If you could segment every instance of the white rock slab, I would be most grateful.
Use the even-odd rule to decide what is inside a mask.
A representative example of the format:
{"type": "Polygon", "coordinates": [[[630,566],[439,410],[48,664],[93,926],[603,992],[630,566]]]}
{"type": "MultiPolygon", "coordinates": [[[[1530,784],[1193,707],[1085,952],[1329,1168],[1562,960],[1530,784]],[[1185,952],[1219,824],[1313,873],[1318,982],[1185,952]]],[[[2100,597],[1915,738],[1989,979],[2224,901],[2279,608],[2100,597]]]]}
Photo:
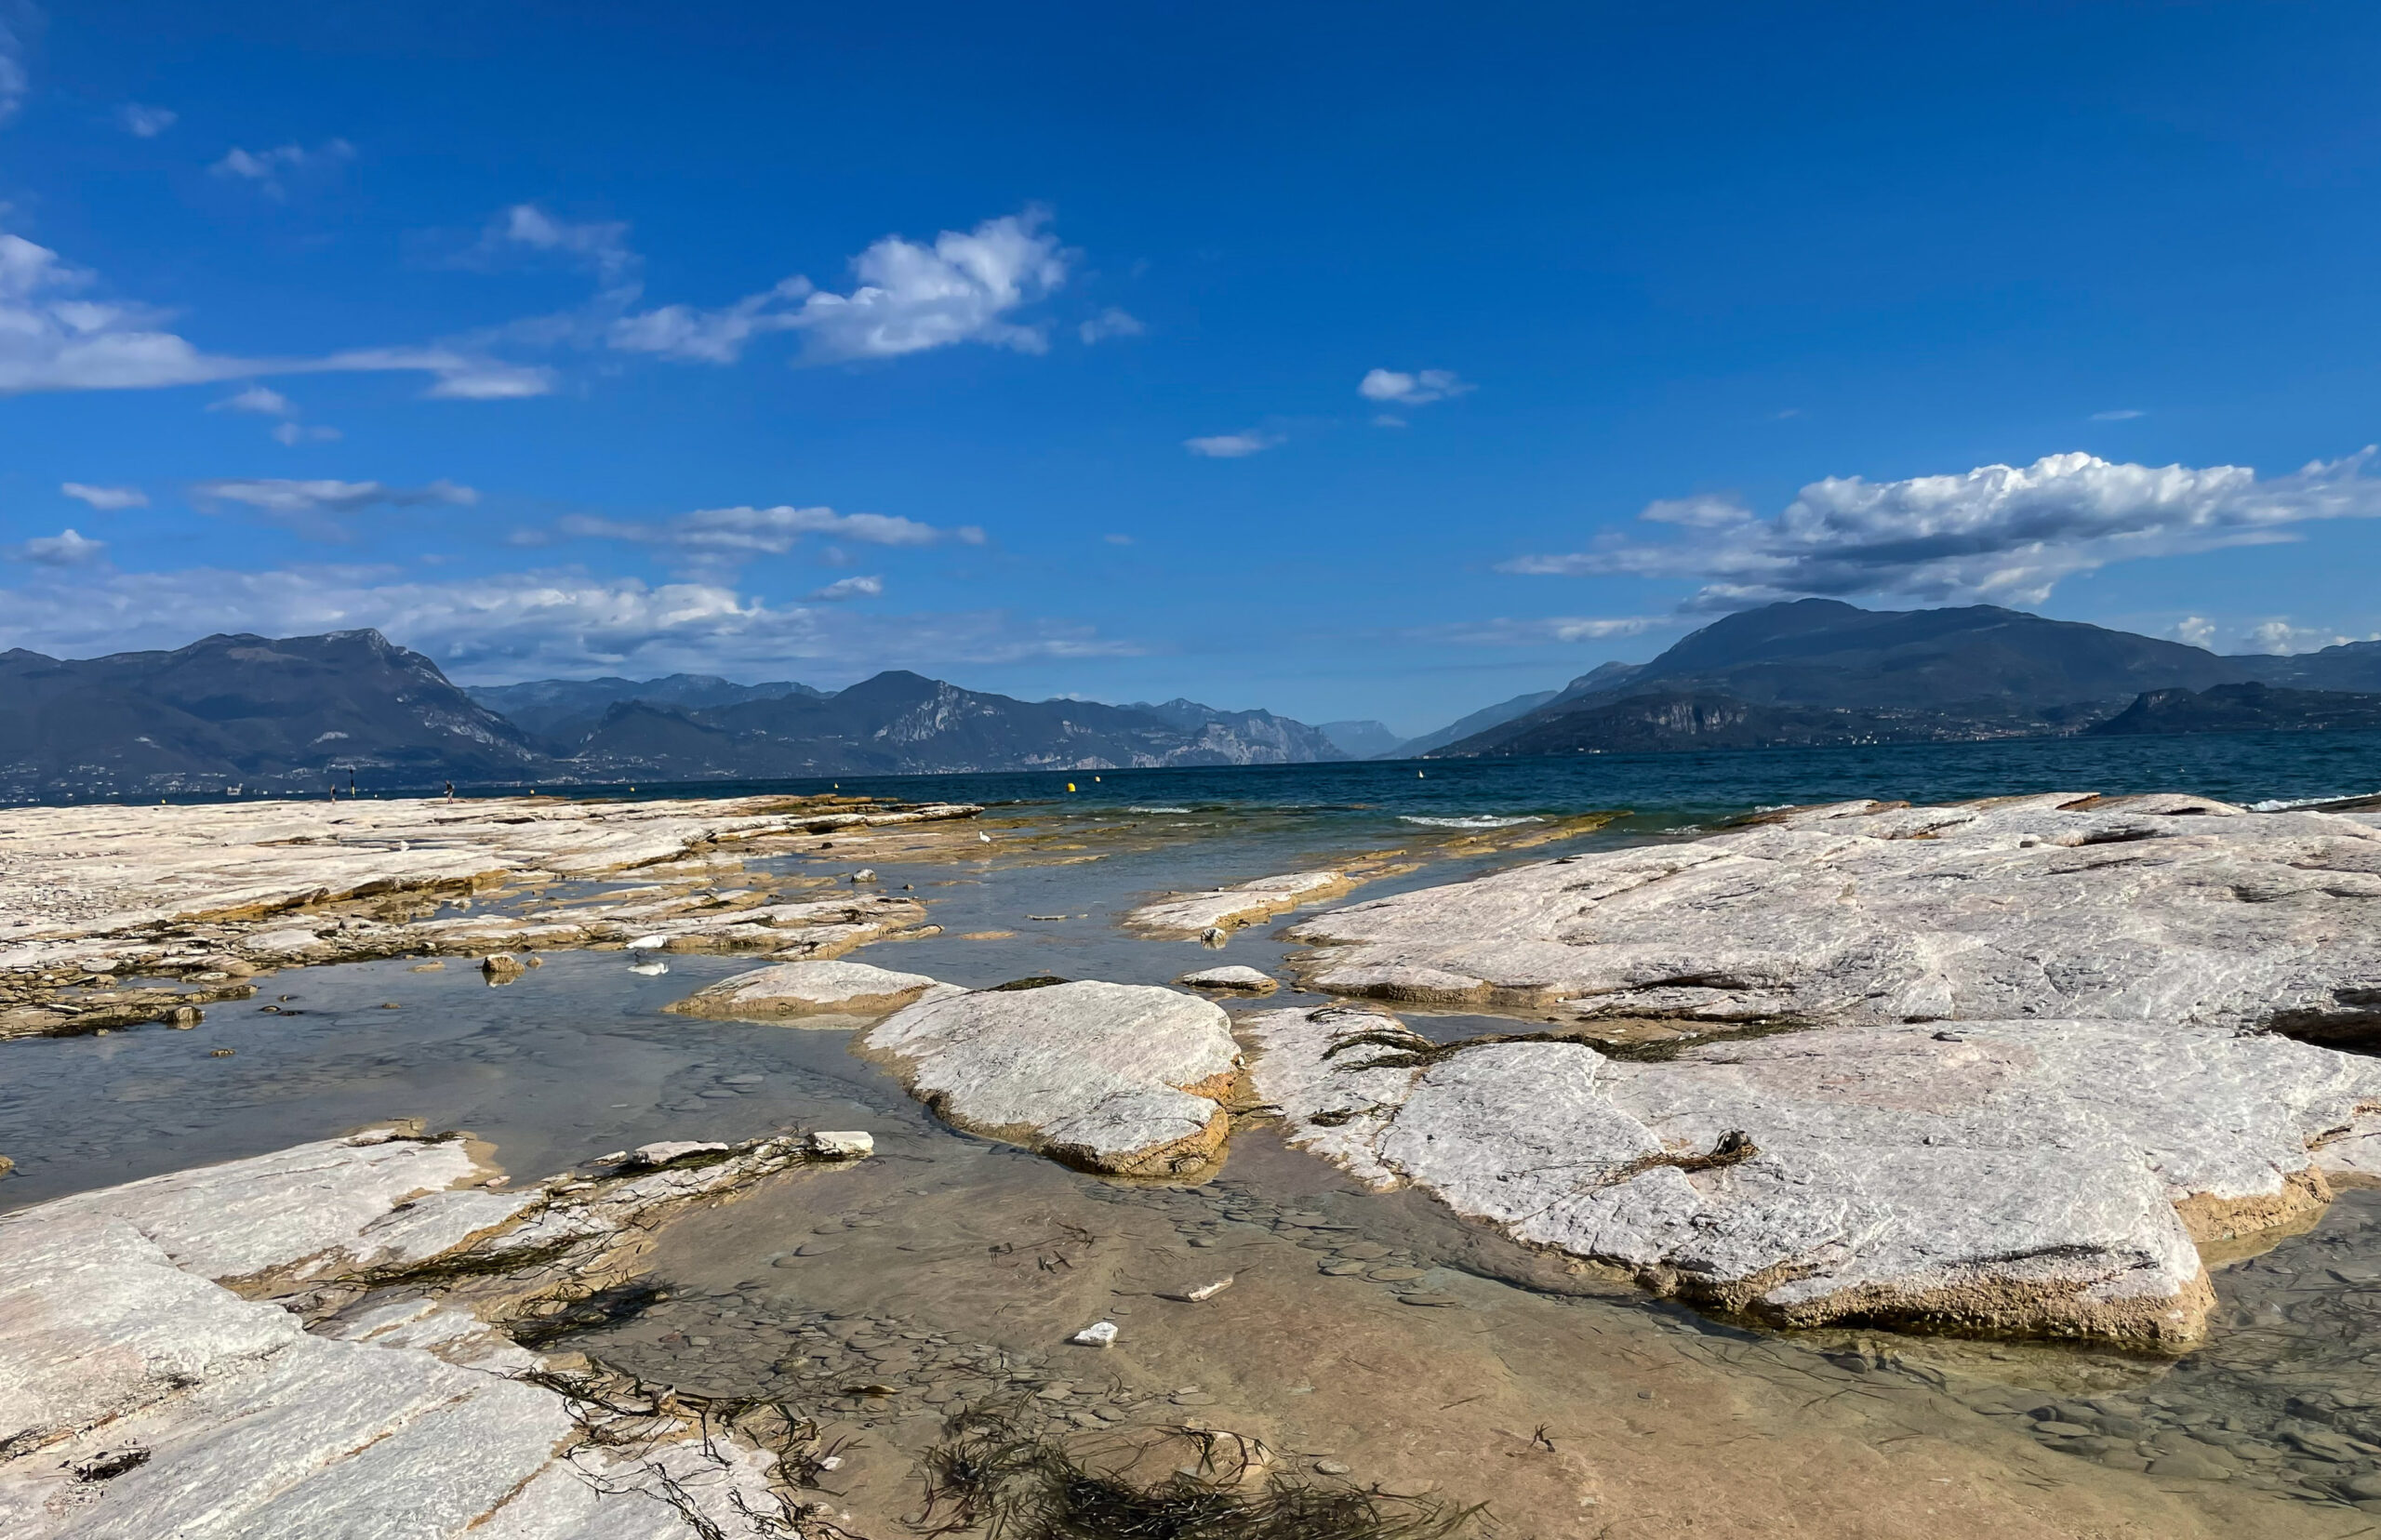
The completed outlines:
{"type": "Polygon", "coordinates": [[[842,1018],[882,1016],[909,1004],[939,985],[930,976],[842,961],[808,961],[779,964],[732,976],[666,1007],[675,1013],[718,1017],[765,1020],[827,1016],[842,1018]]]}
{"type": "Polygon", "coordinates": [[[1259,1051],[1251,1072],[1257,1096],[1283,1109],[1293,1139],[1379,1187],[1411,1182],[1527,1242],[1629,1269],[1647,1287],[1785,1325],[1862,1322],[1923,1329],[2080,1337],[2175,1350],[2200,1338],[2214,1300],[2196,1244],[2237,1241],[2303,1223],[2330,1198],[2330,1175],[2365,1173],[2381,1154],[2381,1062],[2308,1044],[2166,1022],[2026,1020],[1814,1030],[1690,1046],[1669,1062],[1618,1062],[1580,1042],[1524,1042],[1472,1046],[1421,1066],[1368,1068],[1394,1051],[1340,1044],[1360,1030],[1400,1029],[1393,1017],[1344,1008],[1269,1012],[1240,1018],[1259,1051]]]}
{"type": "Polygon", "coordinates": [[[1234,964],[1197,971],[1181,976],[1176,982],[1190,988],[1243,993],[1270,994],[1279,988],[1278,980],[1256,968],[1234,964]]]}
{"type": "Polygon", "coordinates": [[[1298,923],[1292,935],[1321,949],[1301,961],[1303,980],[1320,991],[1397,1000],[1567,1011],[1582,1018],[1634,1017],[1725,1023],[1774,1018],[1864,1025],[1958,1018],[2091,1016],[2286,1029],[2309,1035],[2381,1036],[2381,830],[2356,816],[2318,813],[2257,814],[2192,796],[2098,799],[2064,793],[1919,808],[1863,803],[1783,813],[1765,824],[1692,841],[1574,856],[1340,909],[1298,923]]]}
{"type": "Polygon", "coordinates": [[[862,1052],[891,1066],[912,1093],[957,1127],[1021,1144],[1080,1168],[1136,1175],[1163,1175],[1197,1170],[1220,1154],[1230,1122],[1222,1104],[1237,1081],[1242,1060],[1224,1012],[1211,1002],[1160,987],[1079,982],[1026,989],[968,992],[914,1003],[871,1029],[858,1042],[862,1052]]]}
{"type": "Polygon", "coordinates": [[[1125,917],[1127,927],[1157,936],[1193,936],[1209,928],[1237,929],[1306,904],[1344,894],[1353,883],[1349,874],[1336,870],[1318,870],[1265,877],[1224,889],[1170,896],[1137,908],[1125,917]]]}

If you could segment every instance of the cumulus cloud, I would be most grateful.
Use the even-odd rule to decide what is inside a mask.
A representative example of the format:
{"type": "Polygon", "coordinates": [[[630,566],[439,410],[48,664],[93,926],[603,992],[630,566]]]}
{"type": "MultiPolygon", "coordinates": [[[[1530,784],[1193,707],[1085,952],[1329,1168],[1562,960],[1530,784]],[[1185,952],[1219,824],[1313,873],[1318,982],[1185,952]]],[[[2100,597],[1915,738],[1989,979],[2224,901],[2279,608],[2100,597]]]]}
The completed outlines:
{"type": "Polygon", "coordinates": [[[68,566],[87,564],[99,561],[105,549],[105,542],[86,538],[69,526],[55,537],[32,538],[6,552],[11,560],[50,566],[68,566]]]}
{"type": "Polygon", "coordinates": [[[1105,309],[1097,316],[1082,323],[1077,329],[1081,339],[1087,346],[1106,339],[1144,335],[1147,328],[1143,323],[1122,309],[1111,306],[1105,309]]]}
{"type": "Polygon", "coordinates": [[[0,232],[0,394],[32,392],[159,388],[252,378],[258,376],[334,372],[420,372],[435,377],[429,395],[464,399],[496,399],[544,393],[552,388],[551,371],[496,361],[471,352],[444,347],[352,350],[315,359],[256,359],[210,354],[165,326],[166,313],[138,302],[85,299],[98,283],[94,274],[65,262],[57,252],[11,233],[0,232]]]}
{"type": "Polygon", "coordinates": [[[1503,572],[1699,579],[1704,583],[1691,606],[1723,610],[1802,596],[1892,595],[1929,603],[2042,604],[2060,580],[2119,561],[2299,538],[2293,526],[2318,520],[2381,515],[2381,484],[2363,475],[2373,448],[2336,461],[2313,463],[2292,474],[2261,479],[2248,467],[2115,464],[2081,452],[2048,456],[2029,466],[1989,465],[1963,472],[1874,483],[1855,476],[1813,482],[1778,516],[1764,519],[1729,498],[1703,498],[1655,503],[1641,517],[1690,529],[1691,538],[1665,541],[1609,534],[1580,552],[1524,556],[1500,564],[1503,572]]]}
{"type": "Polygon", "coordinates": [[[416,580],[393,567],[326,565],[286,569],[78,573],[71,580],[36,567],[20,587],[0,591],[0,649],[17,645],[65,657],[181,644],[210,632],[249,631],[285,636],[369,626],[432,656],[461,678],[489,680],[579,673],[735,672],[800,663],[852,677],[887,668],[947,669],[952,665],[1132,656],[1141,649],[1076,626],[1022,618],[1000,611],[885,615],[835,605],[774,604],[710,582],[654,585],[566,570],[486,575],[443,582],[416,580]]]}
{"type": "Polygon", "coordinates": [[[2167,632],[2172,638],[2188,645],[2213,650],[2217,629],[2215,622],[2205,617],[2195,616],[2187,616],[2174,624],[2167,632]]]}
{"type": "Polygon", "coordinates": [[[2241,639],[2249,651],[2273,655],[2286,655],[2313,651],[2361,640],[2327,627],[2294,625],[2285,617],[2264,621],[2248,629],[2241,639]]]}
{"type": "Polygon", "coordinates": [[[809,596],[812,600],[831,602],[853,598],[881,596],[885,588],[884,579],[877,576],[855,576],[834,581],[812,592],[809,596]]]}
{"type": "Polygon", "coordinates": [[[137,487],[101,485],[67,482],[60,485],[60,490],[64,495],[84,502],[95,511],[111,511],[130,508],[147,506],[150,500],[146,493],[137,487]]]}
{"type": "Polygon", "coordinates": [[[839,514],[830,508],[781,506],[764,508],[743,506],[697,511],[658,522],[641,523],[577,515],[559,520],[550,533],[532,534],[531,543],[543,543],[553,536],[621,540],[669,548],[690,559],[718,563],[789,553],[806,536],[826,536],[881,546],[916,548],[950,541],[984,544],[985,535],[978,525],[943,528],[902,517],[871,513],[839,514]]]}
{"type": "Polygon", "coordinates": [[[1277,446],[1285,441],[1282,435],[1265,431],[1252,430],[1239,432],[1190,438],[1184,441],[1185,445],[1193,455],[1215,458],[1235,458],[1248,457],[1277,446]]]}
{"type": "Polygon", "coordinates": [[[1504,617],[1415,629],[1403,633],[1412,639],[1464,645],[1523,646],[1628,637],[1682,623],[1677,617],[1555,617],[1515,619],[1504,617]]]}
{"type": "Polygon", "coordinates": [[[208,169],[219,177],[252,184],[266,196],[278,200],[285,198],[293,180],[320,179],[355,157],[354,147],[343,139],[334,139],[311,151],[295,143],[253,153],[236,146],[208,169]]]}
{"type": "Polygon", "coordinates": [[[178,113],[168,109],[137,103],[126,102],[116,109],[116,121],[123,129],[138,138],[148,139],[159,136],[178,121],[178,113]]]}
{"type": "Polygon", "coordinates": [[[1363,376],[1357,388],[1362,397],[1377,404],[1417,406],[1466,394],[1476,388],[1449,370],[1423,369],[1411,373],[1374,367],[1363,376]]]}

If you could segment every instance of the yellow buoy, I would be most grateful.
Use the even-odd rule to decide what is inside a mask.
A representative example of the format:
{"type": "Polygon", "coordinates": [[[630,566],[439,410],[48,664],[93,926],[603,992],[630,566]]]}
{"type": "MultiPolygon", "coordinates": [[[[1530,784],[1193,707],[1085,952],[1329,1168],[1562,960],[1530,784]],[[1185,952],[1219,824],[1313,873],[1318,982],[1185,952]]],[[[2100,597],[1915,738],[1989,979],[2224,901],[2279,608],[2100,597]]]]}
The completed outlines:
{"type": "Polygon", "coordinates": [[[1071,793],[1076,792],[1076,784],[1071,782],[1067,784],[1066,790],[1071,793]]]}

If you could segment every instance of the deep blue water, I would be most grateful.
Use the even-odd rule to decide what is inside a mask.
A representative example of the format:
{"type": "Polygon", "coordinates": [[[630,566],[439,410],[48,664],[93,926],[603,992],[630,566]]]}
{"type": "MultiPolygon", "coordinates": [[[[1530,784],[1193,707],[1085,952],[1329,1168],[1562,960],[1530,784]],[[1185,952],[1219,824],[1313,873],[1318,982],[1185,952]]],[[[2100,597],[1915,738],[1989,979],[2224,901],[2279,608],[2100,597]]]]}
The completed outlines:
{"type": "MultiPolygon", "coordinates": [[[[1431,816],[1554,815],[1624,807],[1656,821],[1695,820],[1767,806],[1868,797],[1924,803],[2040,791],[2185,791],[2243,803],[2345,798],[2381,792],[2381,732],[2312,732],[2004,740],[1997,742],[1203,768],[1016,773],[636,787],[636,796],[825,790],[995,803],[1065,802],[1086,808],[1164,807],[1431,816]]],[[[576,790],[628,794],[625,788],[576,790]]]]}

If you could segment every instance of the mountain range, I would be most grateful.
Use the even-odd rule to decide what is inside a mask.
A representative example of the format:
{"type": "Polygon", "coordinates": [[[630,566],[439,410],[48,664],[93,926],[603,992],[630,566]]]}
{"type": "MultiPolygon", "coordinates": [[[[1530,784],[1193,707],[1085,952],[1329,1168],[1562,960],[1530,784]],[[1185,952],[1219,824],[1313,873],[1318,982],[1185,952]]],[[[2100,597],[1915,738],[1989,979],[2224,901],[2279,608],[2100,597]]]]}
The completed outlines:
{"type": "MultiPolygon", "coordinates": [[[[1731,615],[1694,632],[1646,664],[1606,664],[1533,706],[1445,742],[1402,752],[1463,757],[1679,749],[1967,740],[2111,730],[2190,731],[2215,717],[2164,710],[2159,728],[2112,727],[2140,698],[2156,692],[2201,692],[2255,684],[2317,694],[2381,690],[2381,642],[2351,643],[2294,657],[2225,657],[2188,644],[1986,605],[1912,611],[1875,611],[1813,598],[1731,615]]],[[[2268,725],[2311,725],[2326,713],[2300,701],[2286,710],[2269,703],[2268,725]]],[[[2258,713],[2235,710],[2228,720],[2245,724],[2258,713]]]]}
{"type": "Polygon", "coordinates": [[[2294,657],[2227,657],[2175,642],[1989,606],[1893,612],[1806,599],[1732,615],[1699,630],[1647,663],[1607,663],[1557,690],[1520,695],[1410,740],[1370,720],[1311,725],[1263,710],[1223,710],[1187,699],[1112,705],[1069,699],[1026,701],[892,670],[833,693],[789,681],[752,684],[692,674],[457,687],[431,659],[366,630],[284,639],[218,634],[180,649],[67,661],[20,649],[0,654],[0,800],[252,790],[303,794],[352,784],[375,790],[800,778],[844,776],[1297,763],[1370,757],[1454,757],[1957,740],[2033,736],[2381,728],[2381,642],[2348,643],[2294,657]]]}

